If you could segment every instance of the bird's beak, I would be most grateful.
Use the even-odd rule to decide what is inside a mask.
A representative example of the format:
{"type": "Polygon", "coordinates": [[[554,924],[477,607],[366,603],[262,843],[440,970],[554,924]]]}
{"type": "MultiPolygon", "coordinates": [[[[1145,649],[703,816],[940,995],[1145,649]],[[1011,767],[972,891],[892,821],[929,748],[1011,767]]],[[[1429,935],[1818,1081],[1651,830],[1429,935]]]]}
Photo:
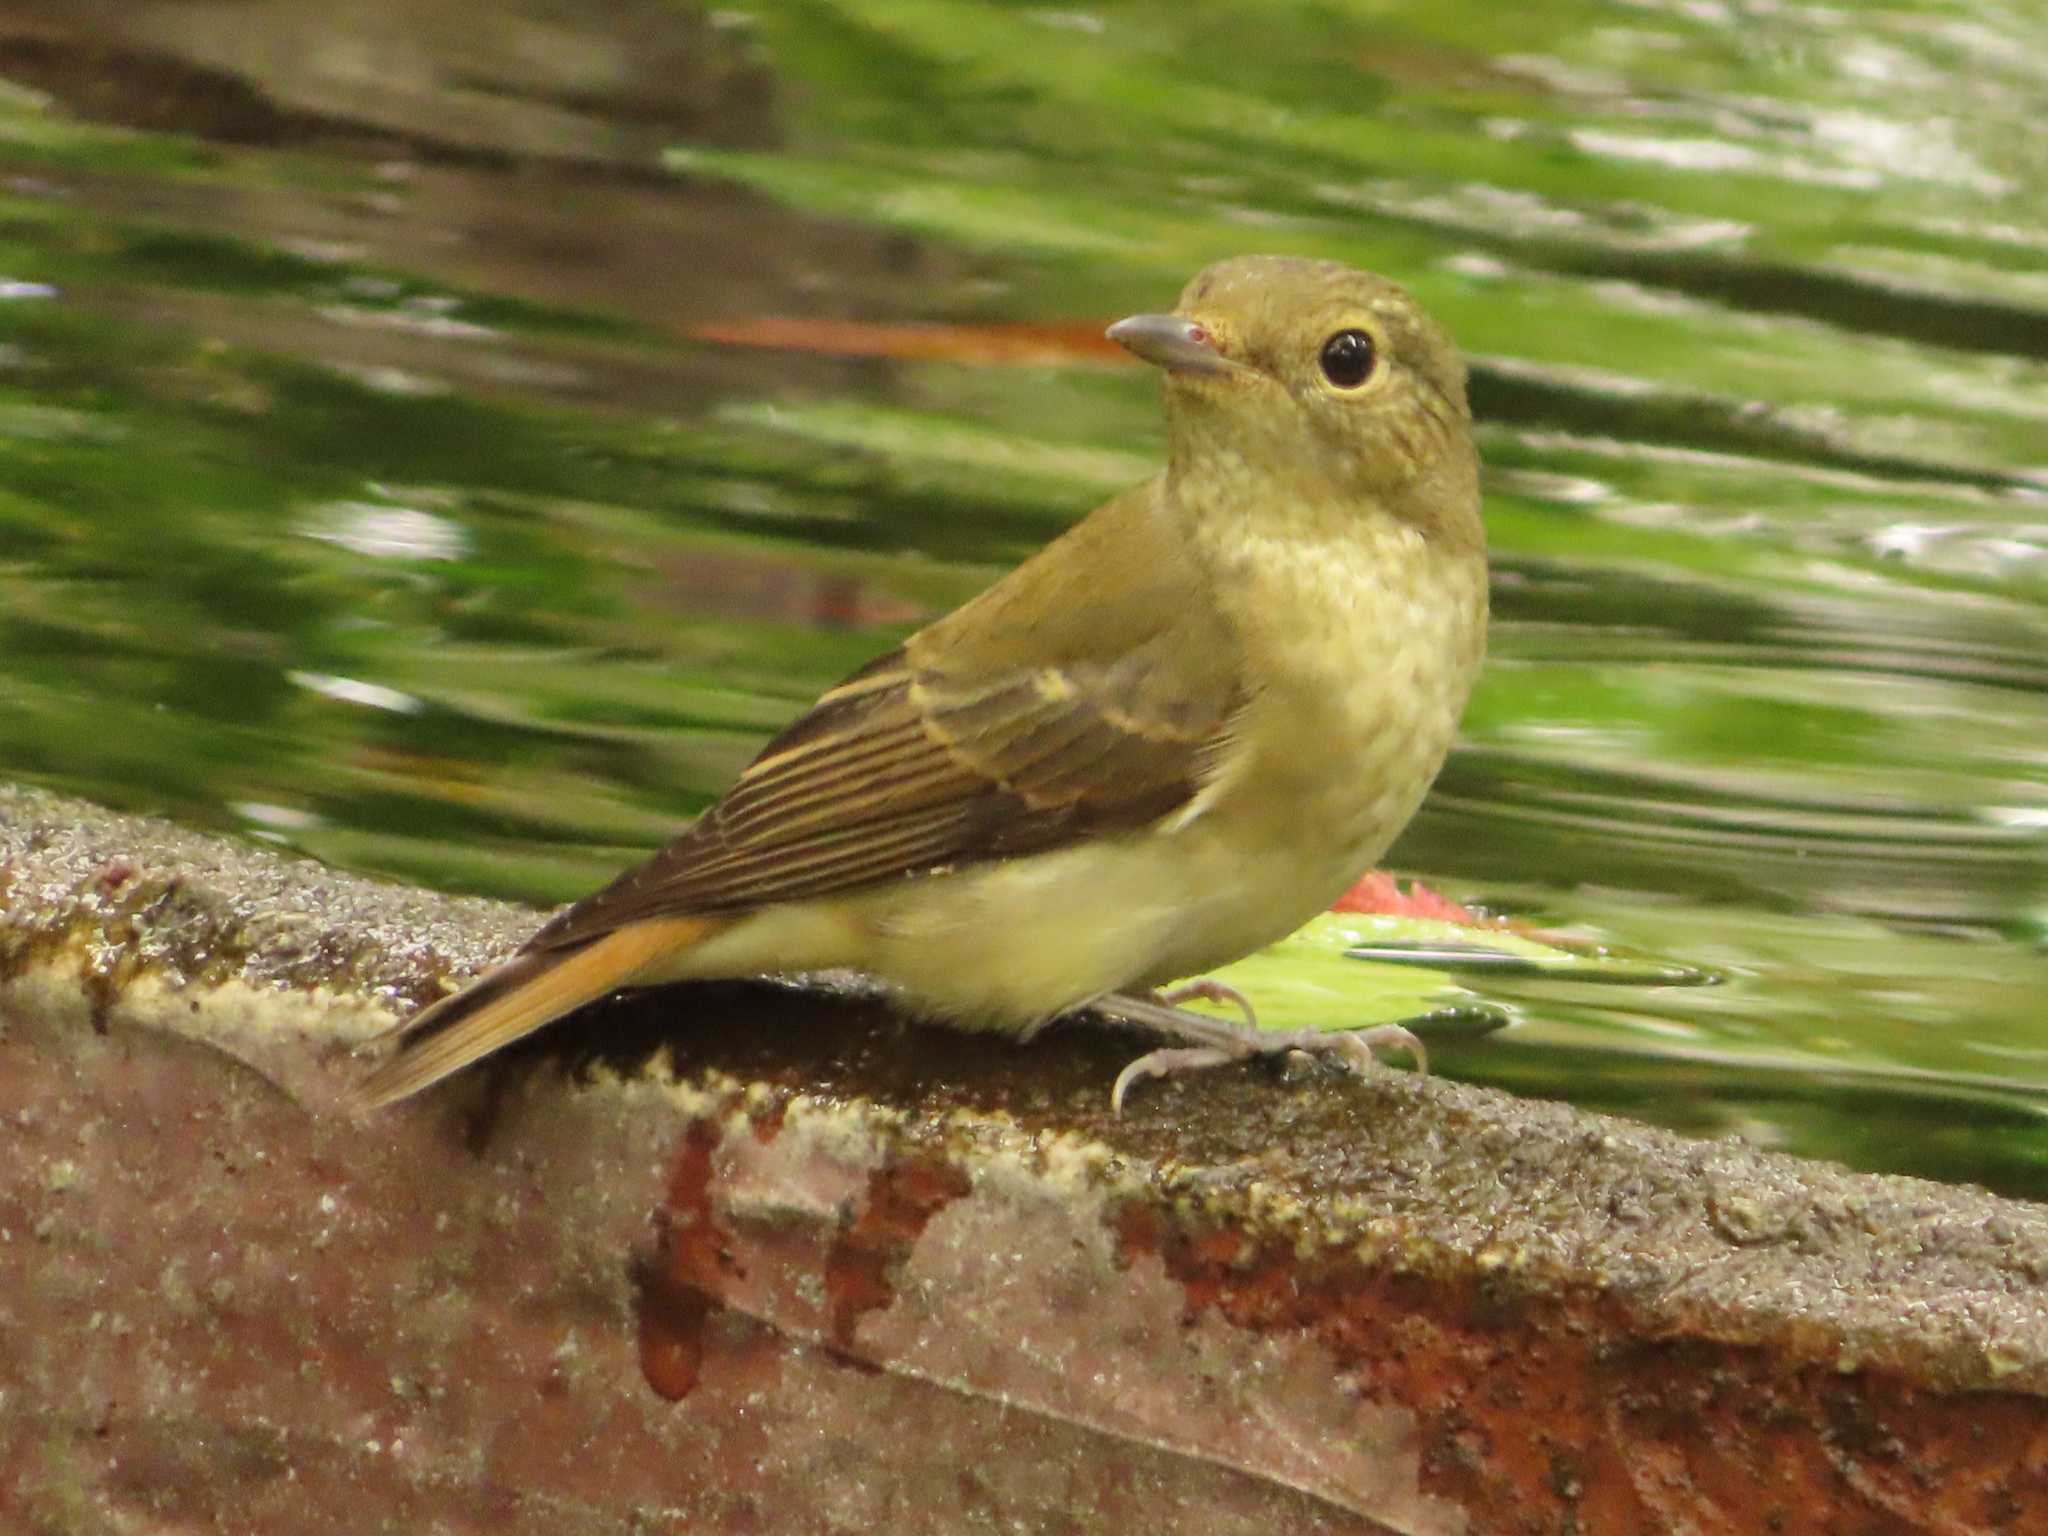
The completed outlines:
{"type": "Polygon", "coordinates": [[[1105,335],[1139,358],[1173,373],[1214,375],[1243,371],[1243,365],[1223,356],[1207,329],[1194,322],[1172,314],[1143,314],[1125,318],[1108,327],[1105,335]]]}

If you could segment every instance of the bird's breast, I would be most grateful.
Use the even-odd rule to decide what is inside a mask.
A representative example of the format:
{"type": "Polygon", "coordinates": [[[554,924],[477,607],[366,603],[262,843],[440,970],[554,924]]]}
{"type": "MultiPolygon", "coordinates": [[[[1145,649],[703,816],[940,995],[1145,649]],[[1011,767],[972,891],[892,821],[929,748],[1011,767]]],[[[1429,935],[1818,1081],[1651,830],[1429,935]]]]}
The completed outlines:
{"type": "Polygon", "coordinates": [[[1228,582],[1233,616],[1246,638],[1251,698],[1241,729],[1242,760],[1232,766],[1228,797],[1214,807],[1220,818],[1241,824],[1248,844],[1278,851],[1295,862],[1305,897],[1322,906],[1383,852],[1412,816],[1448,751],[1484,654],[1487,598],[1483,552],[1445,548],[1392,518],[1369,518],[1326,537],[1277,539],[1241,565],[1228,582]]]}

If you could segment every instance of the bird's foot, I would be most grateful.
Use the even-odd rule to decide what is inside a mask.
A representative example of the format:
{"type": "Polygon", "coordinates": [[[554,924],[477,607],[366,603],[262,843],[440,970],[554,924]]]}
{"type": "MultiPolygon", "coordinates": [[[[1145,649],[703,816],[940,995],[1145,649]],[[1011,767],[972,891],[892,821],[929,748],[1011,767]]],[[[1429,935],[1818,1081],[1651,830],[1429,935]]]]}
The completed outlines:
{"type": "MultiPolygon", "coordinates": [[[[1175,1009],[1168,999],[1189,994],[1188,987],[1174,993],[1144,997],[1118,993],[1099,1001],[1099,1011],[1188,1044],[1159,1048],[1131,1062],[1118,1076],[1112,1088],[1112,1108],[1119,1116],[1130,1088],[1145,1080],[1189,1073],[1258,1057],[1278,1057],[1293,1053],[1330,1058],[1351,1070],[1361,1070],[1377,1065],[1377,1051],[1400,1049],[1410,1054],[1422,1074],[1428,1071],[1427,1051],[1414,1033],[1401,1024],[1385,1024],[1361,1030],[1272,1032],[1175,1009]]],[[[1217,983],[1198,983],[1199,995],[1215,998],[1218,992],[1227,993],[1251,1016],[1250,1004],[1232,989],[1217,983]]]]}

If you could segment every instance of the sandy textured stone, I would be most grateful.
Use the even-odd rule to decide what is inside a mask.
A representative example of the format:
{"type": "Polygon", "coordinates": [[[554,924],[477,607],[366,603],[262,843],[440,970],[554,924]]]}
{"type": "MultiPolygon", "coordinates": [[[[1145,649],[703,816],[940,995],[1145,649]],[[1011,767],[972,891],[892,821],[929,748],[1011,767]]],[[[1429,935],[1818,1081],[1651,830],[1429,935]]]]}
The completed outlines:
{"type": "Polygon", "coordinates": [[[0,1438],[0,1528],[36,1530],[455,1531],[2020,1532],[2048,1528],[2048,1211],[1964,1189],[1869,1176],[1392,1072],[1361,1082],[1245,1071],[1145,1089],[1121,1123],[1107,1114],[1106,1086],[1132,1046],[1108,1031],[1062,1027],[1025,1048],[900,1025],[870,998],[759,985],[675,990],[596,1007],[509,1063],[367,1120],[341,1108],[357,1047],[399,1009],[517,941],[533,914],[381,885],[26,791],[0,791],[0,1438]]]}

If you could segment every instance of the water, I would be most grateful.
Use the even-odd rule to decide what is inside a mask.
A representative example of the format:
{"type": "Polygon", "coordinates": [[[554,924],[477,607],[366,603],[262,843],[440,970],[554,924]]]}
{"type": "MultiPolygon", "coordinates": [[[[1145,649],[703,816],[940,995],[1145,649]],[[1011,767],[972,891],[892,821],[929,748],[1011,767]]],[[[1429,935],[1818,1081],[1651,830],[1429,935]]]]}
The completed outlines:
{"type": "Polygon", "coordinates": [[[696,19],[668,5],[511,5],[456,26],[401,0],[339,8],[145,2],[18,8],[0,47],[0,772],[265,840],[350,867],[545,903],[580,895],[702,808],[776,724],[916,622],[959,601],[1161,455],[1155,382],[1096,342],[1102,320],[1164,303],[1204,261],[1254,248],[1335,256],[1398,275],[1472,352],[1496,564],[1494,656],[1441,787],[1389,862],[1460,896],[1583,937],[1722,971],[1722,987],[1633,989],[1502,978],[1473,983],[1516,1022],[1441,1061],[1456,1076],[1805,1152],[2048,1196],[2048,195],[2048,14],[2039,5],[1618,3],[1259,6],[981,7],[946,0],[770,6],[696,19]]]}

